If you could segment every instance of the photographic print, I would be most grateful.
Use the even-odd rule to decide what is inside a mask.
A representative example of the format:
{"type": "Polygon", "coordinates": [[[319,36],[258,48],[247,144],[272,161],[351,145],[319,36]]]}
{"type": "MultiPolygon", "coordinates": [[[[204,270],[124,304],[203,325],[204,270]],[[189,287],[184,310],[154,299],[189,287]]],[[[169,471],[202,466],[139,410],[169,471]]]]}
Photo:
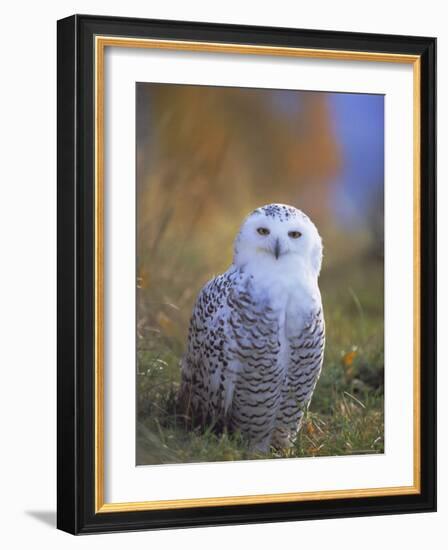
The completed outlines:
{"type": "Polygon", "coordinates": [[[136,93],[137,250],[136,327],[136,464],[140,465],[376,454],[384,453],[384,96],[379,94],[183,85],[137,82],[136,93]]]}

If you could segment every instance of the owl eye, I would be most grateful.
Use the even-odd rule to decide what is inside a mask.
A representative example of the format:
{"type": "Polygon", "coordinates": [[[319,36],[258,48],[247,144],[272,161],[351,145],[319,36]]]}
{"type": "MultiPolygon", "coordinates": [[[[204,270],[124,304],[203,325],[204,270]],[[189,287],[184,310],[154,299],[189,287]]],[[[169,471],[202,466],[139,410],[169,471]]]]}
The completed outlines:
{"type": "Polygon", "coordinates": [[[266,236],[270,234],[270,230],[264,227],[259,227],[257,230],[257,232],[261,235],[266,236]]]}
{"type": "Polygon", "coordinates": [[[300,238],[302,235],[303,234],[299,231],[291,231],[288,233],[289,237],[290,237],[294,239],[300,238]]]}

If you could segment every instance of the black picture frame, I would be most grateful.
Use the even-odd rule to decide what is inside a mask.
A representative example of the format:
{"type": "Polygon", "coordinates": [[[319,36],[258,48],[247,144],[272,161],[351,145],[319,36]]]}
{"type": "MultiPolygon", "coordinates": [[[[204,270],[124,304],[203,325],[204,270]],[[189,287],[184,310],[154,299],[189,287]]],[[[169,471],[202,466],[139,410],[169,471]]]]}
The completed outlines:
{"type": "Polygon", "coordinates": [[[72,534],[299,520],[436,511],[436,148],[436,38],[245,26],[78,15],[58,21],[58,87],[57,91],[58,139],[57,171],[58,181],[58,355],[57,412],[58,457],[57,527],[72,534]],[[361,497],[340,499],[151,510],[120,511],[95,513],[95,380],[94,375],[95,237],[94,57],[93,52],[94,40],[97,35],[300,48],[384,53],[419,56],[421,76],[420,99],[420,164],[421,272],[420,350],[421,372],[420,444],[421,474],[419,494],[361,497]]]}

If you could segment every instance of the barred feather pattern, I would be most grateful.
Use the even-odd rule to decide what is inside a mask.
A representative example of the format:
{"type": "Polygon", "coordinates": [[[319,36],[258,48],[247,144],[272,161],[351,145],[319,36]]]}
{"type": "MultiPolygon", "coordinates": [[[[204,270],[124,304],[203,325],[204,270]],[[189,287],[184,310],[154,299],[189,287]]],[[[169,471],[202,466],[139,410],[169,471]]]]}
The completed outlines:
{"type": "Polygon", "coordinates": [[[183,359],[179,399],[196,423],[207,424],[239,432],[248,440],[253,448],[266,452],[271,444],[281,448],[290,446],[299,430],[303,413],[309,403],[321,370],[324,346],[324,323],[321,307],[309,313],[302,324],[288,323],[289,312],[255,284],[254,276],[233,265],[228,271],[207,283],[198,296],[190,323],[187,351],[183,359]]]}
{"type": "Polygon", "coordinates": [[[321,307],[316,312],[312,312],[305,323],[302,331],[298,334],[293,334],[288,336],[289,350],[289,363],[282,387],[282,393],[280,406],[277,415],[275,431],[271,443],[277,447],[284,448],[292,445],[301,426],[303,416],[310,403],[316,385],[321,372],[324,354],[325,340],[325,328],[323,315],[321,307]]]}

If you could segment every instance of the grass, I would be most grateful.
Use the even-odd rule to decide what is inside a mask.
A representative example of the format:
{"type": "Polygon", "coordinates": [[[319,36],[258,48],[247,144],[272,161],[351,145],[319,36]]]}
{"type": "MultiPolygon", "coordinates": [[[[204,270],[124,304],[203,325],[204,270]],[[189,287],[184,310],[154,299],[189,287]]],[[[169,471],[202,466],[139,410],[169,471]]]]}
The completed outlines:
{"type": "MultiPolygon", "coordinates": [[[[181,416],[176,410],[175,399],[180,377],[179,363],[183,350],[185,335],[178,327],[185,324],[192,307],[174,305],[166,296],[145,295],[152,303],[150,321],[140,333],[138,351],[137,392],[137,464],[204,462],[264,458],[308,457],[380,453],[384,452],[384,419],[383,286],[382,263],[367,257],[353,266],[343,266],[322,273],[320,284],[324,305],[327,339],[323,370],[301,430],[294,447],[281,452],[272,449],[268,455],[251,452],[244,440],[237,434],[216,434],[209,430],[186,430],[181,416]],[[154,299],[159,300],[160,307],[155,307],[154,299]]],[[[189,290],[186,302],[191,302],[193,292],[189,290]]]]}

